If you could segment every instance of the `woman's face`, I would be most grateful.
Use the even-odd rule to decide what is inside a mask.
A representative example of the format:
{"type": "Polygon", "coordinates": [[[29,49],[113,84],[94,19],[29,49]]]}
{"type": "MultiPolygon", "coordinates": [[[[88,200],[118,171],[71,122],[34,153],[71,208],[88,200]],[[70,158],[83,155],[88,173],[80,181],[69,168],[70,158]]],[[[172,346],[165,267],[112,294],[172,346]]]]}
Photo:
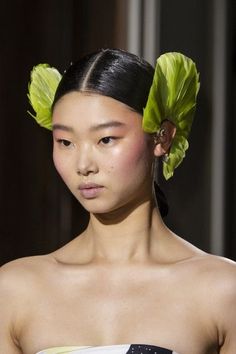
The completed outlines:
{"type": "Polygon", "coordinates": [[[53,115],[53,135],[54,141],[53,158],[57,170],[72,193],[89,212],[96,213],[107,213],[125,207],[134,207],[151,197],[151,173],[153,157],[153,144],[149,136],[142,131],[142,118],[139,113],[134,112],[125,105],[114,99],[105,96],[72,92],[62,97],[55,105],[53,115]]]}

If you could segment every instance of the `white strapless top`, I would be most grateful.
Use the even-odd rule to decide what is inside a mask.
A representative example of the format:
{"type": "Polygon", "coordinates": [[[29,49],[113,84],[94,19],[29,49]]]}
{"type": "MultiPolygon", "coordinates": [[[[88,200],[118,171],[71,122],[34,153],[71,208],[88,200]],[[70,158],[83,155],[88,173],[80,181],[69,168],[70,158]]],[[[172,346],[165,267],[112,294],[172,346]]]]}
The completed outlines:
{"type": "Polygon", "coordinates": [[[94,346],[73,346],[55,347],[46,349],[41,351],[35,354],[179,354],[172,350],[152,345],[140,344],[122,344],[120,345],[94,346]]]}

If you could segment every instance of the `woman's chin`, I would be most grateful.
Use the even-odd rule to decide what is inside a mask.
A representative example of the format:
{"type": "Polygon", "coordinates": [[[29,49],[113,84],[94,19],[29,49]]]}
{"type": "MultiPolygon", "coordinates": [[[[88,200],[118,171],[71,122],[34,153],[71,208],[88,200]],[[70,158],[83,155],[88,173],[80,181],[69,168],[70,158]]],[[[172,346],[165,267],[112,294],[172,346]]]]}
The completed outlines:
{"type": "Polygon", "coordinates": [[[121,212],[122,214],[122,209],[126,209],[125,205],[126,203],[125,201],[121,202],[121,201],[110,200],[110,201],[98,198],[97,198],[86,200],[80,198],[79,200],[78,200],[85,210],[86,209],[90,214],[94,214],[99,215],[102,217],[102,215],[107,215],[116,214],[118,209],[120,214],[121,212]]]}
{"type": "Polygon", "coordinates": [[[94,199],[90,199],[90,200],[83,201],[79,200],[80,204],[91,214],[106,214],[112,212],[117,207],[112,203],[105,203],[94,199]]]}
{"type": "Polygon", "coordinates": [[[131,202],[133,201],[127,202],[127,200],[125,201],[121,202],[102,203],[90,203],[90,205],[89,206],[87,202],[82,204],[85,209],[91,214],[95,215],[97,219],[107,223],[116,223],[121,221],[129,215],[137,206],[141,204],[141,203],[136,204],[136,201],[131,202]]]}
{"type": "Polygon", "coordinates": [[[130,214],[133,210],[148,200],[150,196],[146,194],[140,195],[134,199],[134,195],[127,193],[123,193],[123,195],[118,198],[113,197],[109,198],[108,197],[104,198],[100,197],[92,198],[85,199],[77,196],[77,200],[78,200],[85,210],[91,214],[95,214],[101,218],[110,219],[121,219],[126,216],[130,214]]]}

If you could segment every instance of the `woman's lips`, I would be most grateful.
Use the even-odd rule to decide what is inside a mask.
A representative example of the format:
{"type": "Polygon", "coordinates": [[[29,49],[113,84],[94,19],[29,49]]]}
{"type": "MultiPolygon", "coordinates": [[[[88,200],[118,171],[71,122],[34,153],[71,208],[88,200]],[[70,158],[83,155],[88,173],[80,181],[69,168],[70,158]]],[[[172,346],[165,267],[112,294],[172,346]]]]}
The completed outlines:
{"type": "Polygon", "coordinates": [[[97,197],[101,191],[104,187],[100,185],[93,183],[82,183],[84,184],[80,184],[79,187],[80,194],[86,199],[91,199],[97,197]]]}

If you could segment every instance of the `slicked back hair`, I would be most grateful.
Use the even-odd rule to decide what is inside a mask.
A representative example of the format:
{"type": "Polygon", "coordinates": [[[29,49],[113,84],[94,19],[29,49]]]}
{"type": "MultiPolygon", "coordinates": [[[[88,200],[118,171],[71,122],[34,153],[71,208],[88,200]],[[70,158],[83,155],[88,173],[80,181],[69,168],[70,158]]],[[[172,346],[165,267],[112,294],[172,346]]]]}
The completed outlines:
{"type": "Polygon", "coordinates": [[[85,56],[70,66],[63,76],[55,95],[53,107],[59,99],[67,93],[75,91],[99,94],[113,98],[125,104],[138,113],[142,114],[146,104],[154,73],[154,68],[144,60],[135,55],[119,49],[103,49],[85,56]]]}

